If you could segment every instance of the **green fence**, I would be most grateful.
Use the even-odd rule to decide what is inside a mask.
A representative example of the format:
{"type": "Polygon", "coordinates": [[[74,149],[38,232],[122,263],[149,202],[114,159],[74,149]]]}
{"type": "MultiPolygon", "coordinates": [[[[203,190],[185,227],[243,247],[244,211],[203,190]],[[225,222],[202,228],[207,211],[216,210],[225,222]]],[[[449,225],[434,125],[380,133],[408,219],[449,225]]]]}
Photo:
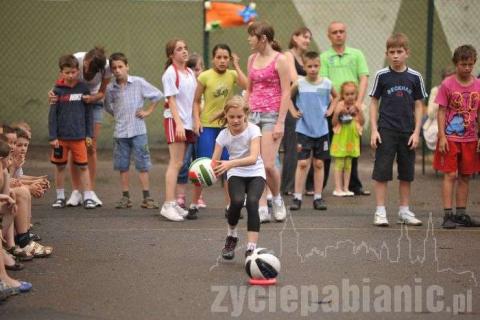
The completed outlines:
{"type": "MultiPolygon", "coordinates": [[[[178,37],[185,39],[192,51],[203,53],[203,1],[118,0],[1,0],[0,36],[2,43],[0,66],[0,120],[7,123],[21,119],[29,122],[33,129],[33,145],[43,145],[47,144],[47,121],[48,107],[46,97],[58,74],[57,59],[62,54],[88,50],[98,44],[105,46],[108,52],[123,51],[129,58],[131,74],[140,75],[161,89],[161,76],[165,59],[164,46],[168,39],[178,37]]],[[[411,44],[410,66],[425,74],[428,43],[432,49],[431,63],[432,77],[425,80],[434,85],[439,82],[440,70],[449,63],[452,50],[460,44],[469,43],[480,49],[480,25],[477,21],[480,14],[480,0],[267,0],[256,0],[259,18],[274,24],[277,38],[286,49],[291,32],[298,27],[305,25],[312,30],[314,37],[313,50],[325,50],[330,45],[326,36],[327,25],[335,19],[347,23],[348,45],[363,50],[367,58],[372,79],[375,71],[385,65],[385,40],[392,32],[401,31],[409,36],[411,44]],[[431,36],[427,34],[429,2],[433,20],[431,36]]],[[[249,51],[245,27],[211,31],[209,39],[210,47],[219,42],[228,43],[240,56],[244,70],[249,51]]],[[[148,121],[149,137],[153,148],[157,147],[164,142],[160,109],[148,121]]],[[[106,115],[99,143],[100,147],[110,147],[113,122],[110,116],[106,115]]],[[[235,1],[245,4],[249,1],[235,1]]]]}

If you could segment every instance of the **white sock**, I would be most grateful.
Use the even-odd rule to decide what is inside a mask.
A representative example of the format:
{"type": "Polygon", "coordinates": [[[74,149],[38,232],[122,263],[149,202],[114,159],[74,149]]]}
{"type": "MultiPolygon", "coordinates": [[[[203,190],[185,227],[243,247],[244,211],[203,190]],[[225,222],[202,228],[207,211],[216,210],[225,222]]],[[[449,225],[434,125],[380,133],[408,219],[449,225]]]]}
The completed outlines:
{"type": "Polygon", "coordinates": [[[256,243],[250,242],[248,242],[247,246],[247,250],[255,250],[256,248],[256,243]]]}
{"type": "Polygon", "coordinates": [[[232,228],[232,226],[228,226],[227,235],[227,236],[231,236],[237,238],[238,238],[237,228],[236,226],[232,228]]]}
{"type": "Polygon", "coordinates": [[[409,210],[409,206],[399,206],[399,212],[404,213],[408,212],[409,210]]]}
{"type": "Polygon", "coordinates": [[[196,204],[192,203],[190,206],[191,209],[198,209],[198,204],[196,204]]]}
{"type": "Polygon", "coordinates": [[[295,199],[302,200],[302,195],[303,197],[302,193],[293,193],[293,196],[295,199]]]}
{"type": "Polygon", "coordinates": [[[376,214],[379,214],[386,215],[386,210],[385,206],[377,206],[376,209],[376,214]]]}
{"type": "Polygon", "coordinates": [[[281,206],[282,204],[282,198],[280,194],[276,195],[278,196],[273,196],[272,201],[273,199],[273,201],[277,206],[281,206]]]}
{"type": "Polygon", "coordinates": [[[63,189],[56,189],[57,199],[65,199],[65,190],[63,189]]]}
{"type": "Polygon", "coordinates": [[[322,194],[320,193],[321,194],[315,193],[314,196],[314,200],[321,199],[322,199],[322,194]]]}
{"type": "Polygon", "coordinates": [[[91,191],[84,191],[84,192],[83,196],[84,200],[91,199],[93,198],[93,192],[91,191]]]}
{"type": "Polygon", "coordinates": [[[266,197],[267,200],[272,200],[273,198],[272,194],[268,194],[266,197]]]}

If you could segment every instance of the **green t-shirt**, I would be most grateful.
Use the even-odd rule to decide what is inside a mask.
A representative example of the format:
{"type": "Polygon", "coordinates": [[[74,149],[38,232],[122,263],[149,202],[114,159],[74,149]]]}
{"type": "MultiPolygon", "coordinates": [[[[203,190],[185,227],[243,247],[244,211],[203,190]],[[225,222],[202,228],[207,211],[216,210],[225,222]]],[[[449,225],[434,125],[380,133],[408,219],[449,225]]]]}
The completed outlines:
{"type": "Polygon", "coordinates": [[[361,51],[357,49],[346,47],[343,54],[341,56],[332,48],[329,49],[321,54],[321,63],[320,74],[322,77],[326,77],[331,80],[336,91],[339,92],[341,86],[344,82],[349,81],[359,82],[359,78],[360,76],[369,74],[368,68],[365,57],[361,51]]]}
{"type": "Polygon", "coordinates": [[[221,113],[228,98],[232,97],[234,85],[237,81],[237,72],[233,70],[226,70],[226,73],[221,74],[212,69],[202,72],[198,77],[198,82],[205,88],[204,93],[204,99],[205,103],[200,116],[200,121],[203,127],[221,127],[220,123],[216,122],[212,122],[212,119],[216,117],[220,113],[221,113]]]}

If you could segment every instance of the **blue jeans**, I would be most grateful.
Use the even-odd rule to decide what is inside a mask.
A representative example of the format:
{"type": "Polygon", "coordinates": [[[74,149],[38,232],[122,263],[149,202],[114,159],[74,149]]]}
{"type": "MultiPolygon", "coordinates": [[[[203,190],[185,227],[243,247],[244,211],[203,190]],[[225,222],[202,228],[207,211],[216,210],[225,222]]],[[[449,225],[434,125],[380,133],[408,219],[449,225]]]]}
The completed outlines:
{"type": "Polygon", "coordinates": [[[195,157],[195,144],[187,144],[186,147],[183,163],[177,178],[177,184],[187,184],[188,182],[188,173],[189,167],[192,161],[195,157]]]}
{"type": "Polygon", "coordinates": [[[143,134],[129,138],[114,138],[114,142],[113,159],[114,169],[121,172],[125,172],[129,170],[130,163],[130,159],[133,152],[135,167],[138,171],[143,172],[148,172],[151,166],[150,152],[149,151],[147,135],[143,134]]]}

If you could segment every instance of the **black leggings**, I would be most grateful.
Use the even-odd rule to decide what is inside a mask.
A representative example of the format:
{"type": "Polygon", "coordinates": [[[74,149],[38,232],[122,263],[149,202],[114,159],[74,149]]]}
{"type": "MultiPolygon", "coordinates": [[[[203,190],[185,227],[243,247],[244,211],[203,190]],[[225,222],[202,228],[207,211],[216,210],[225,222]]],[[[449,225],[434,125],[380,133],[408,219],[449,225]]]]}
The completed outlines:
{"type": "Polygon", "coordinates": [[[237,226],[238,222],[245,199],[245,194],[247,195],[246,200],[246,206],[248,215],[247,226],[247,231],[259,232],[260,228],[260,222],[258,208],[259,210],[259,201],[264,190],[265,186],[265,179],[261,177],[245,177],[233,176],[228,179],[228,190],[230,198],[230,205],[228,211],[228,223],[232,226],[237,226]]]}

